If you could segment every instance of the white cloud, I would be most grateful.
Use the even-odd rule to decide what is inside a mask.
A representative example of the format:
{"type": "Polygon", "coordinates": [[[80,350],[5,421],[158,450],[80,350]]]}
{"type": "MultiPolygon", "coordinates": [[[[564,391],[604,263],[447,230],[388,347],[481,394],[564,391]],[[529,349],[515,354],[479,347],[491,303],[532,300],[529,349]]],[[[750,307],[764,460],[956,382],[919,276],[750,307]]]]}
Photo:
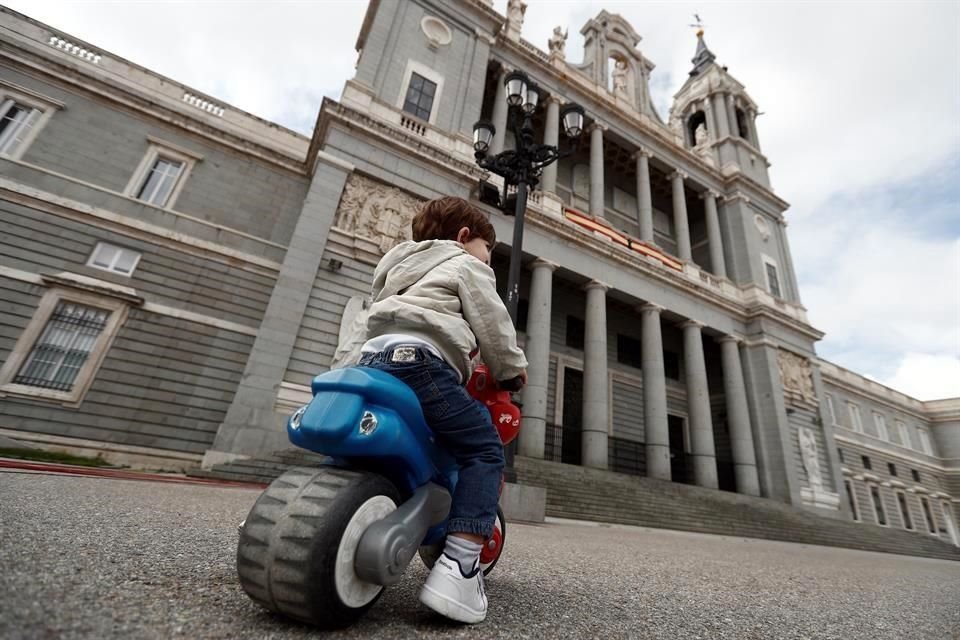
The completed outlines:
{"type": "Polygon", "coordinates": [[[942,356],[917,353],[907,353],[893,376],[881,382],[921,400],[932,400],[944,398],[960,397],[960,357],[942,356]]]}
{"type": "MultiPolygon", "coordinates": [[[[652,94],[664,118],[673,94],[685,80],[696,43],[690,23],[698,11],[707,23],[706,42],[765,112],[757,124],[763,149],[773,164],[770,175],[778,194],[794,205],[787,215],[801,293],[815,325],[828,333],[818,350],[841,365],[916,389],[934,379],[917,368],[956,356],[960,279],[957,243],[960,206],[956,188],[942,202],[898,201],[888,193],[926,179],[920,189],[930,189],[930,178],[939,171],[942,181],[958,181],[943,168],[960,168],[960,2],[861,3],[757,2],[718,3],[529,0],[523,37],[544,49],[554,25],[569,26],[568,61],[582,59],[581,26],[603,9],[623,15],[643,38],[638,48],[657,65],[652,78],[652,94]]],[[[323,95],[337,97],[356,60],[354,46],[367,5],[366,1],[309,3],[78,3],[44,0],[6,0],[10,7],[253,113],[308,133],[323,95]]],[[[495,9],[505,14],[506,0],[495,0],[495,9]]]]}

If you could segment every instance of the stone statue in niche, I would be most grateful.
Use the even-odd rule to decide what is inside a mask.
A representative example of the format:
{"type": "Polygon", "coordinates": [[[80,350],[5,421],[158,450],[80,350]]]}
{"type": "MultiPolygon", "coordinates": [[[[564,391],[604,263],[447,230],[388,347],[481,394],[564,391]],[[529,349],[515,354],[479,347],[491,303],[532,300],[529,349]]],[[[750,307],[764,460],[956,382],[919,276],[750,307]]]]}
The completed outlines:
{"type": "Polygon", "coordinates": [[[506,33],[507,37],[513,40],[519,40],[525,13],[527,6],[522,0],[508,0],[507,11],[507,16],[506,33]]]}
{"type": "Polygon", "coordinates": [[[625,99],[629,99],[628,90],[628,84],[627,80],[628,68],[627,62],[621,59],[616,59],[612,73],[613,92],[615,96],[625,99]]]}
{"type": "Polygon", "coordinates": [[[565,45],[568,35],[568,31],[561,31],[561,27],[559,25],[553,29],[553,34],[548,41],[548,46],[550,57],[555,58],[565,59],[565,45]]]}
{"type": "Polygon", "coordinates": [[[781,350],[778,355],[778,363],[784,390],[787,396],[799,397],[802,401],[816,405],[816,398],[809,361],[805,358],[789,352],[781,350]]]}
{"type": "Polygon", "coordinates": [[[807,475],[810,488],[815,492],[821,492],[823,484],[818,455],[818,447],[814,432],[810,429],[802,426],[798,431],[798,437],[802,463],[807,475]]]}
{"type": "Polygon", "coordinates": [[[374,181],[354,173],[348,178],[338,210],[335,225],[342,230],[373,240],[384,253],[398,243],[411,239],[411,230],[410,225],[413,217],[421,205],[421,201],[397,189],[374,181]]]}
{"type": "Polygon", "coordinates": [[[701,123],[696,127],[694,135],[695,139],[695,146],[699,147],[703,145],[707,142],[707,133],[705,125],[701,123]]]}

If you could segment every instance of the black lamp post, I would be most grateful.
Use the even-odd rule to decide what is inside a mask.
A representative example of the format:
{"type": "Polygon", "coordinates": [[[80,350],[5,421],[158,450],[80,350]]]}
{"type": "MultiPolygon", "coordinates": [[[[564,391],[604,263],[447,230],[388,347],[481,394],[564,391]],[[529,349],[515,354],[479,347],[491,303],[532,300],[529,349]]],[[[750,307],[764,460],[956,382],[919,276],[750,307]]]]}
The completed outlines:
{"type": "Polygon", "coordinates": [[[480,167],[504,178],[504,187],[502,203],[506,203],[509,186],[516,186],[515,216],[507,290],[507,308],[516,327],[517,321],[523,232],[528,190],[537,186],[543,168],[552,163],[575,152],[583,129],[584,109],[577,104],[568,104],[561,110],[561,121],[565,132],[571,141],[571,148],[562,153],[557,146],[534,143],[533,138],[532,114],[536,111],[539,98],[538,87],[529,81],[528,77],[522,71],[513,71],[505,77],[506,99],[508,107],[508,126],[512,126],[517,147],[492,156],[487,155],[496,131],[492,123],[481,119],[474,126],[474,145],[476,161],[480,167]]]}
{"type": "MultiPolygon", "coordinates": [[[[517,147],[492,156],[486,155],[496,132],[492,122],[481,120],[474,125],[474,145],[476,161],[480,167],[504,178],[503,197],[499,204],[506,205],[509,186],[516,186],[515,215],[507,291],[507,309],[516,328],[518,320],[519,288],[525,215],[528,189],[537,187],[543,167],[575,152],[583,129],[584,109],[578,105],[568,104],[561,110],[561,122],[566,134],[571,139],[571,147],[562,153],[557,146],[534,143],[532,118],[539,101],[538,89],[523,72],[513,71],[505,77],[506,99],[508,107],[508,126],[512,126],[517,147]]],[[[505,479],[509,482],[516,482],[516,476],[513,463],[516,444],[514,441],[505,451],[506,462],[505,479]]],[[[486,183],[481,181],[481,199],[484,195],[486,183]]]]}

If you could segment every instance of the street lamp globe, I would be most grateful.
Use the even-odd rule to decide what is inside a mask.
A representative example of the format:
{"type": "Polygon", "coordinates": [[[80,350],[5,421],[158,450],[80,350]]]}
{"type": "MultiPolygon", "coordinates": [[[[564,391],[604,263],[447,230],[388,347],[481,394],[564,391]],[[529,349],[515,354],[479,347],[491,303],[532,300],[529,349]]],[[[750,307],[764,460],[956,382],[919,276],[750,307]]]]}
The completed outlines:
{"type": "Polygon", "coordinates": [[[527,98],[527,75],[520,71],[511,71],[505,78],[504,82],[506,90],[506,98],[508,106],[519,106],[523,104],[527,98]]]}
{"type": "Polygon", "coordinates": [[[476,153],[481,155],[485,155],[491,146],[496,130],[493,124],[487,120],[480,120],[474,124],[473,131],[473,146],[476,153]]]}
{"type": "Polygon", "coordinates": [[[526,114],[531,115],[535,112],[538,103],[539,95],[539,89],[535,84],[528,83],[525,99],[522,108],[526,114]]]}
{"type": "Polygon", "coordinates": [[[570,138],[575,140],[579,138],[583,131],[584,117],[584,109],[580,106],[576,104],[567,104],[561,112],[561,119],[565,133],[570,138]]]}

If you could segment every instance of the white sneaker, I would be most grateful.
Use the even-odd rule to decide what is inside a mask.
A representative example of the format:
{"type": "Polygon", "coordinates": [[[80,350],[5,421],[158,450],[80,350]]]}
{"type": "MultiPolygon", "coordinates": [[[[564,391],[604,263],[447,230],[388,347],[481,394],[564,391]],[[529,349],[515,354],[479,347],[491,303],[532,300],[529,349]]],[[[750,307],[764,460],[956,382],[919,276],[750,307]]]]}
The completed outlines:
{"type": "Polygon", "coordinates": [[[483,574],[478,565],[468,576],[462,573],[459,563],[443,553],[435,564],[420,594],[420,601],[429,608],[446,617],[458,621],[471,624],[482,622],[485,618],[488,604],[484,589],[483,574]]]}

